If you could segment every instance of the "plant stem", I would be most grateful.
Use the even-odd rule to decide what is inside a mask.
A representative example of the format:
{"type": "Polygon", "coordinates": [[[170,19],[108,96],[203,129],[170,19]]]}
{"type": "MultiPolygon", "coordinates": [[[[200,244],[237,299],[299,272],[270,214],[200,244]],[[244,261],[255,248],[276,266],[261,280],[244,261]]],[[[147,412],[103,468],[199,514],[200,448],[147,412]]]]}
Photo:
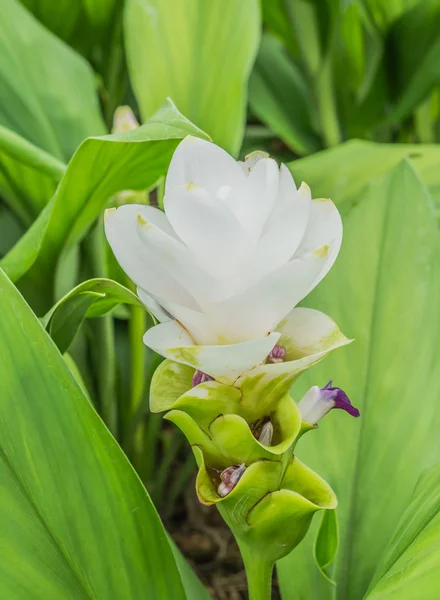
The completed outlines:
{"type": "Polygon", "coordinates": [[[249,600],[271,600],[273,563],[263,559],[244,544],[240,544],[240,549],[244,563],[247,577],[249,596],[249,600]]]}
{"type": "Polygon", "coordinates": [[[131,376],[130,415],[131,420],[143,398],[145,381],[145,347],[142,339],[147,327],[146,318],[147,316],[145,310],[136,306],[131,306],[131,317],[129,323],[129,328],[131,355],[131,376]]]}

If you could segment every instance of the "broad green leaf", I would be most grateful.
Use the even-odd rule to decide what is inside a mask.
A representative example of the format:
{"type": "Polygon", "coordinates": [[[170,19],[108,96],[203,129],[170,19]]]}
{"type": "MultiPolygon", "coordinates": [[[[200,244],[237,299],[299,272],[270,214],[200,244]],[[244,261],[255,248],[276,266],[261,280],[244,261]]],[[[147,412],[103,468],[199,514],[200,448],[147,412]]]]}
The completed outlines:
{"type": "Polygon", "coordinates": [[[292,162],[289,166],[298,184],[302,181],[306,181],[311,187],[314,197],[330,197],[340,206],[344,203],[356,202],[363,187],[372,180],[383,175],[398,164],[404,158],[410,159],[420,174],[423,181],[430,189],[436,202],[440,205],[440,171],[438,167],[440,160],[440,149],[438,145],[400,144],[377,144],[369,141],[351,140],[335,148],[321,152],[317,155],[292,162]]]}
{"type": "MultiPolygon", "coordinates": [[[[108,201],[116,192],[127,189],[143,190],[152,187],[166,171],[172,155],[180,140],[190,134],[207,138],[205,134],[179,113],[171,101],[167,101],[144,125],[130,132],[86,139],[80,146],[69,164],[66,172],[59,185],[50,207],[49,223],[45,223],[46,215],[39,217],[32,227],[40,231],[40,247],[38,257],[29,276],[33,282],[45,281],[43,289],[35,290],[45,295],[41,301],[34,300],[35,307],[41,312],[48,310],[53,301],[52,293],[54,267],[63,248],[67,251],[80,241],[93,222],[105,207],[108,201]]],[[[15,280],[22,276],[27,271],[24,267],[21,273],[14,272],[15,280]]]]}
{"type": "Polygon", "coordinates": [[[170,543],[180,573],[187,597],[187,600],[210,600],[210,596],[178,548],[171,538],[170,543]]]}
{"type": "MultiPolygon", "coordinates": [[[[414,555],[412,544],[419,545],[417,538],[424,535],[425,530],[440,511],[440,463],[436,465],[423,474],[417,485],[410,503],[400,520],[398,527],[386,551],[382,556],[370,588],[374,597],[376,583],[379,588],[385,587],[381,581],[389,579],[388,571],[399,571],[393,567],[410,548],[409,555],[414,555]]],[[[404,578],[399,584],[403,588],[406,584],[405,578],[416,578],[410,568],[404,578]]],[[[438,544],[440,549],[440,535],[438,535],[438,544]]],[[[406,558],[403,562],[407,562],[406,558]]]]}
{"type": "Polygon", "coordinates": [[[2,389],[0,399],[1,493],[0,497],[1,531],[0,597],[18,600],[86,600],[137,600],[141,598],[186,600],[179,574],[163,527],[143,486],[122,452],[84,395],[48,335],[12,284],[0,272],[0,370],[2,389]]]}
{"type": "Polygon", "coordinates": [[[238,153],[243,135],[246,113],[246,93],[247,81],[258,46],[260,25],[259,0],[228,0],[209,2],[202,0],[127,0],[125,12],[125,40],[129,70],[134,91],[144,119],[150,117],[168,96],[172,98],[179,110],[198,126],[209,134],[215,142],[234,154],[238,153]]]}
{"type": "Polygon", "coordinates": [[[0,28],[0,124],[9,128],[58,159],[68,159],[82,140],[89,135],[101,135],[106,131],[100,115],[93,73],[88,64],[77,54],[42,26],[17,0],[2,0],[0,28]]]}
{"type": "Polygon", "coordinates": [[[57,185],[66,168],[62,162],[5,127],[0,126],[0,193],[12,209],[21,219],[25,225],[29,225],[37,216],[53,195],[57,185]]]}
{"type": "Polygon", "coordinates": [[[312,126],[311,112],[313,106],[310,91],[303,73],[288,56],[282,44],[270,35],[265,35],[262,40],[261,46],[251,78],[249,88],[249,100],[252,111],[260,120],[271,128],[290,148],[298,154],[307,154],[317,151],[321,146],[319,139],[312,126]]]}
{"type": "Polygon", "coordinates": [[[440,520],[438,516],[420,534],[414,542],[404,553],[372,591],[365,600],[434,600],[438,597],[439,583],[440,541],[440,520]]]}
{"type": "Polygon", "coordinates": [[[336,510],[328,510],[323,512],[321,522],[316,539],[314,550],[314,555],[316,563],[322,574],[330,583],[334,583],[327,573],[326,570],[333,562],[337,553],[339,541],[339,536],[337,512],[336,510]]]}
{"type": "MultiPolygon", "coordinates": [[[[318,431],[306,434],[297,447],[298,456],[327,480],[335,490],[339,500],[340,546],[333,575],[337,584],[336,593],[310,563],[311,541],[282,561],[279,569],[283,600],[310,598],[349,600],[363,597],[373,576],[377,563],[409,502],[412,490],[421,472],[437,459],[440,451],[438,399],[440,392],[440,368],[438,355],[440,286],[439,235],[429,194],[408,162],[402,162],[381,179],[372,182],[350,202],[339,197],[344,223],[344,239],[340,255],[328,276],[307,299],[307,305],[321,310],[332,317],[355,342],[307,372],[294,388],[294,397],[299,398],[313,384],[323,385],[331,379],[345,390],[362,415],[357,421],[335,411],[321,423],[318,431]]],[[[345,179],[348,195],[353,195],[352,171],[349,159],[328,171],[328,189],[345,179]]],[[[318,167],[309,181],[313,190],[321,175],[318,167]]],[[[374,175],[367,161],[362,166],[370,178],[374,175]]],[[[384,153],[378,152],[378,160],[384,159],[384,153]]]]}
{"type": "Polygon", "coordinates": [[[128,289],[118,283],[107,279],[99,278],[89,280],[80,284],[65,296],[43,317],[42,322],[44,326],[49,332],[62,354],[68,349],[82,323],[86,317],[99,317],[107,313],[120,303],[127,303],[145,308],[136,295],[128,289]]]}

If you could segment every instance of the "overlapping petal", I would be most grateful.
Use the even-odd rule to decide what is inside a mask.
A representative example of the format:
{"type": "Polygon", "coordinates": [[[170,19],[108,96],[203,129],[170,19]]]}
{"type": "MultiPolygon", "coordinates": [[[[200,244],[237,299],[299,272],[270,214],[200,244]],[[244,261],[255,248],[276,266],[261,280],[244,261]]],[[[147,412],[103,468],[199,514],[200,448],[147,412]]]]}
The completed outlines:
{"type": "Polygon", "coordinates": [[[214,377],[217,381],[231,385],[242,374],[265,359],[280,337],[280,333],[273,332],[263,338],[236,344],[212,345],[201,346],[196,344],[183,326],[178,321],[168,321],[155,326],[147,331],[144,336],[144,343],[160,354],[177,362],[183,363],[214,377]]]}

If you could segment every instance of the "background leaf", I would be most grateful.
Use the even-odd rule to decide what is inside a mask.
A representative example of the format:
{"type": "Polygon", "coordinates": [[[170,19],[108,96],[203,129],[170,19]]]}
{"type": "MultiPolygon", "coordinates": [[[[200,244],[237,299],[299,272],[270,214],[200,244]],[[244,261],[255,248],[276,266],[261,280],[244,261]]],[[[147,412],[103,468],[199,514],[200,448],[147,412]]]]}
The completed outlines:
{"type": "Polygon", "coordinates": [[[65,599],[137,599],[141,597],[186,599],[177,568],[163,527],[144,489],[126,458],[85,397],[47,334],[10,282],[0,272],[0,371],[3,391],[0,400],[1,530],[0,596],[16,600],[65,599]]]}
{"type": "Polygon", "coordinates": [[[68,159],[83,139],[90,135],[102,135],[106,131],[100,114],[93,73],[88,64],[77,54],[43,27],[17,0],[3,0],[0,27],[0,124],[13,130],[47,152],[62,160],[68,159]]]}
{"type": "MultiPolygon", "coordinates": [[[[328,480],[337,493],[340,509],[340,547],[335,566],[336,594],[309,563],[310,541],[281,562],[279,572],[284,600],[315,597],[345,599],[362,598],[373,576],[377,562],[408,503],[414,485],[421,471],[435,461],[440,450],[438,400],[440,392],[440,372],[437,351],[440,327],[439,301],[440,289],[439,235],[429,195],[409,164],[403,162],[383,178],[371,183],[362,193],[350,194],[354,189],[346,179],[347,195],[339,203],[344,219],[345,234],[341,253],[335,266],[322,284],[308,297],[307,305],[322,310],[336,320],[345,333],[357,341],[349,348],[343,349],[306,373],[294,389],[296,399],[313,384],[322,385],[330,379],[345,390],[361,414],[360,420],[351,420],[345,415],[331,414],[317,431],[307,435],[298,447],[297,454],[328,480]]],[[[344,163],[337,173],[331,171],[326,190],[339,189],[345,173],[356,178],[356,172],[344,163]]],[[[313,190],[322,184],[318,168],[308,180],[313,190]]],[[[364,161],[364,168],[371,178],[372,172],[364,161]]]]}
{"type": "Polygon", "coordinates": [[[6,201],[15,214],[17,214],[25,225],[29,226],[54,194],[56,187],[66,168],[62,162],[32,144],[9,129],[0,126],[0,194],[6,201]]]}
{"type": "Polygon", "coordinates": [[[388,580],[393,581],[393,589],[396,579],[392,573],[400,572],[400,568],[394,566],[406,552],[407,556],[400,562],[406,565],[396,587],[408,598],[412,598],[407,588],[408,580],[417,580],[417,567],[411,566],[408,556],[415,556],[413,545],[426,553],[423,542],[418,542],[418,536],[434,539],[437,534],[437,543],[440,548],[440,530],[436,524],[432,526],[432,531],[438,532],[433,536],[424,531],[437,516],[440,510],[440,464],[437,464],[422,475],[417,485],[410,503],[401,518],[393,538],[382,556],[375,573],[370,589],[372,589],[372,598],[376,593],[376,584],[379,589],[386,588],[388,594],[388,580]]]}
{"type": "Polygon", "coordinates": [[[178,108],[194,123],[209,134],[215,142],[233,154],[238,154],[243,134],[246,112],[246,93],[247,81],[257,50],[259,40],[260,20],[258,0],[224,0],[220,2],[207,2],[203,0],[127,0],[125,12],[125,40],[130,77],[143,119],[149,118],[168,96],[172,99],[178,108]]]}
{"type": "Polygon", "coordinates": [[[249,95],[249,100],[252,111],[261,121],[269,126],[291,149],[300,155],[312,153],[321,148],[319,139],[312,126],[311,114],[313,105],[310,99],[310,91],[303,73],[287,55],[281,43],[273,37],[267,34],[263,37],[255,67],[250,80],[249,95]]]}

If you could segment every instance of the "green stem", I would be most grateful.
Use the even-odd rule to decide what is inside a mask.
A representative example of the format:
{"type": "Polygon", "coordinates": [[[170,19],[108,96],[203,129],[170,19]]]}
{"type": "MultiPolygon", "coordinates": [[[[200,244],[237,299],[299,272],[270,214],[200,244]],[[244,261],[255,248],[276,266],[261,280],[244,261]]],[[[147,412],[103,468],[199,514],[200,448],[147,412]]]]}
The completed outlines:
{"type": "Polygon", "coordinates": [[[273,563],[265,560],[245,545],[241,544],[240,549],[244,563],[247,577],[249,596],[249,600],[271,600],[273,563]]]}
{"type": "Polygon", "coordinates": [[[129,330],[131,354],[131,376],[130,415],[131,420],[143,398],[145,381],[145,348],[142,338],[147,328],[146,317],[146,313],[144,309],[136,306],[131,306],[131,317],[129,323],[129,330]]]}

